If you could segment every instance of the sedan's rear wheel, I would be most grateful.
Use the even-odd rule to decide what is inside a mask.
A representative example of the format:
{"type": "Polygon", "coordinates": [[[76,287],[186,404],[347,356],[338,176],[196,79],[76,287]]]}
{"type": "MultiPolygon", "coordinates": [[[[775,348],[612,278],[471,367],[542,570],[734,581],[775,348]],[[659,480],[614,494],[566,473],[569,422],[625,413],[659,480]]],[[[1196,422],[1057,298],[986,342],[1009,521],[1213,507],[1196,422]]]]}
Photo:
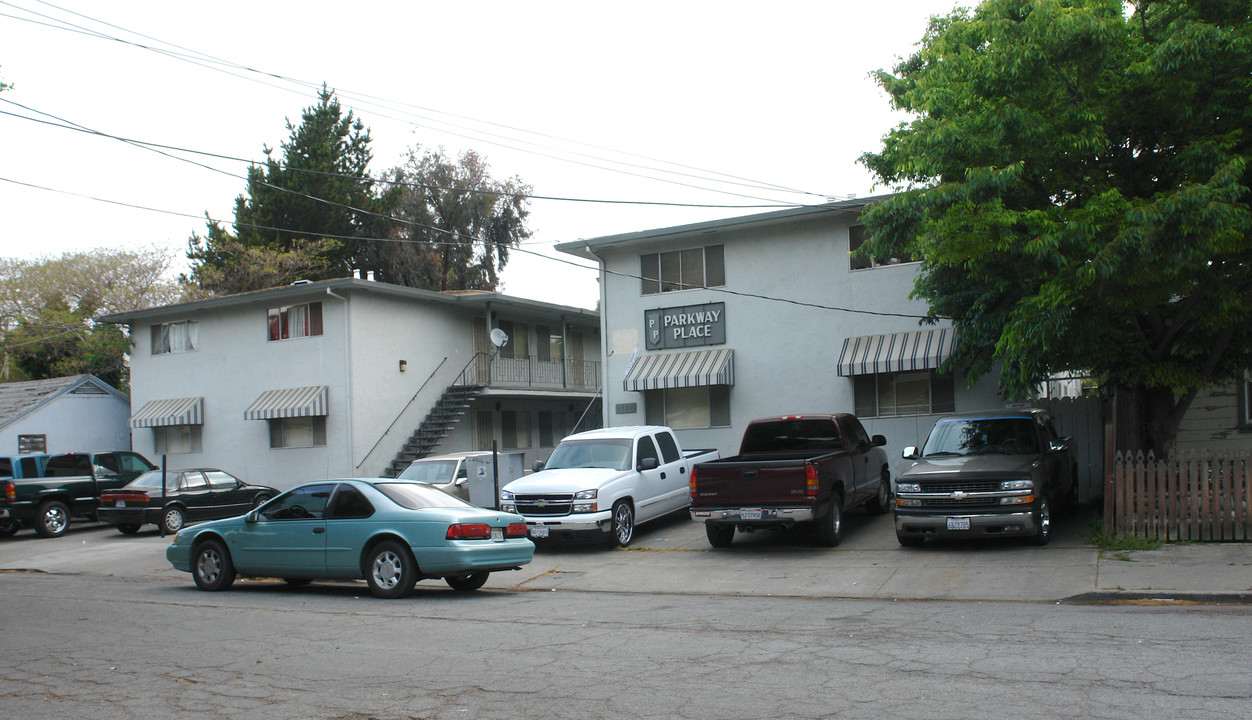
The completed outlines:
{"type": "Polygon", "coordinates": [[[365,576],[372,594],[379,598],[392,599],[403,597],[413,590],[416,580],[416,562],[408,548],[394,541],[385,541],[373,548],[367,559],[365,576]]]}
{"type": "Polygon", "coordinates": [[[120,524],[116,527],[120,533],[127,535],[132,535],[138,533],[141,527],[141,525],[137,523],[129,523],[125,524],[120,524]]]}
{"type": "Polygon", "coordinates": [[[185,522],[185,514],[181,507],[172,506],[165,509],[162,520],[166,534],[176,534],[183,526],[185,522]]]}
{"type": "Polygon", "coordinates": [[[477,590],[483,586],[489,577],[490,573],[486,571],[481,571],[459,576],[449,576],[445,577],[445,581],[453,590],[465,592],[477,590]]]}
{"type": "Polygon", "coordinates": [[[195,583],[199,589],[207,591],[219,591],[229,589],[235,580],[235,570],[229,552],[221,542],[215,539],[208,539],[193,550],[192,570],[195,583]]]}

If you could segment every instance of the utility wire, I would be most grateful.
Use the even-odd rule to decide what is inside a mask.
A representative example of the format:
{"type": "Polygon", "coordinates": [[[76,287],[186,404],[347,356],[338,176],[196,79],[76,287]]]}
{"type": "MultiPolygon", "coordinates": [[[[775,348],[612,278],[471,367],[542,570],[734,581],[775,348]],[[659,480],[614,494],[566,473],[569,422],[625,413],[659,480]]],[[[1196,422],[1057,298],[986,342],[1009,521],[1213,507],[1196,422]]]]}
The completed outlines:
{"type": "MultiPolygon", "coordinates": [[[[830,311],[873,316],[924,319],[942,318],[942,316],[887,312],[835,306],[724,288],[683,285],[681,289],[702,289],[715,293],[830,311]]],[[[0,177],[0,181],[35,189],[77,197],[103,203],[183,217],[201,217],[196,215],[137,205],[47,187],[0,177]]],[[[418,245],[451,245],[456,243],[428,240],[409,240],[397,238],[362,237],[315,233],[308,234],[315,237],[363,242],[383,242],[418,245]]],[[[518,252],[585,270],[598,270],[590,266],[518,247],[510,247],[518,252]]],[[[478,240],[450,230],[414,223],[406,223],[419,227],[473,242],[478,240]]],[[[260,230],[295,233],[300,231],[275,227],[235,222],[236,227],[248,227],[260,230]]],[[[598,267],[599,271],[609,275],[642,281],[644,276],[598,267]]],[[[205,214],[208,222],[224,224],[228,221],[215,219],[205,214]]]]}
{"type": "MultiPolygon", "coordinates": [[[[823,198],[827,196],[771,183],[765,183],[715,171],[704,170],[687,165],[581,142],[412,104],[393,101],[362,93],[336,90],[341,97],[366,98],[366,104],[389,109],[396,109],[371,100],[402,106],[399,111],[410,113],[424,120],[458,127],[467,131],[570,154],[576,156],[604,160],[615,164],[721,183],[823,198]],[[700,175],[605,158],[574,151],[564,150],[517,138],[512,138],[483,130],[466,128],[452,123],[416,114],[402,108],[412,108],[535,136],[542,137],[671,166],[698,171],[700,175]]],[[[59,24],[42,23],[21,17],[6,15],[15,19],[122,43],[211,69],[219,70],[235,77],[243,77],[220,66],[224,66],[298,85],[304,88],[317,88],[317,84],[235,63],[149,36],[79,13],[65,9],[43,0],[35,0],[41,4],[129,34],[166,45],[196,56],[174,52],[127,40],[98,31],[85,28],[5,1],[1,3],[49,20],[59,24]],[[204,58],[211,62],[207,63],[197,58],[204,58]]],[[[506,148],[609,171],[711,192],[715,192],[762,200],[767,199],[652,176],[553,156],[445,129],[438,130],[454,136],[497,145],[506,148]]],[[[394,117],[390,119],[407,122],[394,117]]]]}
{"type": "MultiPolygon", "coordinates": [[[[52,127],[115,140],[129,144],[155,150],[166,150],[255,165],[273,161],[259,161],[206,151],[124,137],[90,129],[0,96],[0,101],[46,117],[53,118],[55,122],[4,111],[0,114],[52,127]]],[[[628,205],[714,209],[751,209],[801,207],[804,205],[793,203],[748,204],[712,204],[633,200],[618,200],[539,195],[529,193],[521,195],[529,199],[593,204],[628,205]]],[[[502,191],[440,186],[431,184],[390,180],[384,176],[367,178],[379,183],[393,186],[461,192],[476,194],[513,197],[520,194],[502,191]]],[[[330,172],[290,166],[275,161],[274,165],[282,170],[320,176],[355,179],[360,177],[330,172]]]]}

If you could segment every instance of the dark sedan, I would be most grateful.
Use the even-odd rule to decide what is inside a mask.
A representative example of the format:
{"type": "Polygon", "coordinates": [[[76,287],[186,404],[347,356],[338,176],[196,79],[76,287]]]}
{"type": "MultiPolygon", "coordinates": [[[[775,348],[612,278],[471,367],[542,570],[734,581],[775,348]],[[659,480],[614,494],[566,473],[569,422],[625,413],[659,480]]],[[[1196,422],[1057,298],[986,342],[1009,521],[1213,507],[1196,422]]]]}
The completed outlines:
{"type": "Polygon", "coordinates": [[[98,520],[114,525],[124,534],[135,534],[144,523],[163,524],[166,533],[176,533],[188,522],[219,519],[241,515],[279,494],[275,488],[249,484],[217,468],[190,468],[164,471],[164,491],[161,469],[145,473],[123,487],[101,493],[98,520]],[[166,497],[163,505],[161,500],[163,491],[166,497]]]}

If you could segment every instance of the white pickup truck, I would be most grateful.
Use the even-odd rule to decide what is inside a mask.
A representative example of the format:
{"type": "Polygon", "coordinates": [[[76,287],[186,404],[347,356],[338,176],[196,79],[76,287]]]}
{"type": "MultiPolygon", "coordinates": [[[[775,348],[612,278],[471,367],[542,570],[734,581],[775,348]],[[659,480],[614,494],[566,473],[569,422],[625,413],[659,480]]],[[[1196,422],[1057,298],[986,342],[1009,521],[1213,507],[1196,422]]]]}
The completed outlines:
{"type": "Polygon", "coordinates": [[[532,539],[589,537],[607,542],[612,547],[626,547],[633,538],[635,525],[672,513],[686,510],[690,502],[688,476],[693,464],[719,459],[718,450],[682,450],[668,426],[637,426],[599,429],[568,436],[560,442],[544,465],[536,463],[535,473],[507,484],[501,490],[500,510],[524,515],[532,539]]]}

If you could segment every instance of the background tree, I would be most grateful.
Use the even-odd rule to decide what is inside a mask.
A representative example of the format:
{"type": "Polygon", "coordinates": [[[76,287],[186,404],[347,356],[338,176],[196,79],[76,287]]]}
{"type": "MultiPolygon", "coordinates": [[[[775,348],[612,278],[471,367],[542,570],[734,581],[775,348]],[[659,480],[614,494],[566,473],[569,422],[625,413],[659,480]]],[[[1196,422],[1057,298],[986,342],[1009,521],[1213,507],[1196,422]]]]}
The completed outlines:
{"type": "Polygon", "coordinates": [[[913,296],[927,300],[934,316],[951,318],[959,332],[951,364],[974,380],[1001,362],[1000,388],[1008,398],[1023,398],[1054,371],[1092,371],[1126,400],[1134,422],[1126,446],[1168,451],[1186,408],[1200,389],[1240,378],[1252,347],[1252,243],[1249,158],[1252,145],[1252,41],[1248,0],[1143,0],[1126,7],[1112,0],[988,0],[975,9],[933,19],[915,54],[877,77],[896,107],[917,117],[889,132],[880,151],[861,158],[881,181],[905,191],[866,213],[869,255],[908,252],[923,261],[913,296]]]}
{"type": "Polygon", "coordinates": [[[282,159],[273,158],[273,150],[265,146],[266,163],[249,168],[245,193],[235,200],[235,235],[210,220],[206,236],[193,235],[189,242],[188,257],[193,265],[190,278],[208,292],[219,294],[271,287],[300,279],[315,280],[347,276],[359,263],[359,238],[386,236],[389,224],[385,217],[400,195],[398,191],[377,194],[367,168],[372,157],[369,133],[350,111],[345,114],[334,94],[323,86],[316,104],[305,109],[299,127],[288,121],[289,140],[281,145],[282,159]],[[254,263],[266,265],[264,272],[255,272],[254,263]]]}
{"type": "Polygon", "coordinates": [[[167,304],[188,298],[188,289],[169,279],[174,254],[158,248],[135,250],[94,250],[35,260],[0,258],[0,348],[4,353],[2,379],[40,379],[91,372],[123,390],[129,385],[125,359],[130,344],[119,327],[94,323],[95,316],[167,304]]]}
{"type": "Polygon", "coordinates": [[[528,201],[532,188],[516,177],[501,182],[491,178],[487,161],[473,151],[464,152],[454,163],[441,150],[423,152],[417,146],[410,151],[406,163],[387,172],[385,177],[401,191],[399,204],[392,215],[397,219],[390,236],[393,242],[375,242],[362,246],[361,267],[373,270],[379,280],[436,291],[461,290],[497,290],[500,273],[508,262],[510,250],[532,235],[525,225],[529,214],[528,201]]]}

